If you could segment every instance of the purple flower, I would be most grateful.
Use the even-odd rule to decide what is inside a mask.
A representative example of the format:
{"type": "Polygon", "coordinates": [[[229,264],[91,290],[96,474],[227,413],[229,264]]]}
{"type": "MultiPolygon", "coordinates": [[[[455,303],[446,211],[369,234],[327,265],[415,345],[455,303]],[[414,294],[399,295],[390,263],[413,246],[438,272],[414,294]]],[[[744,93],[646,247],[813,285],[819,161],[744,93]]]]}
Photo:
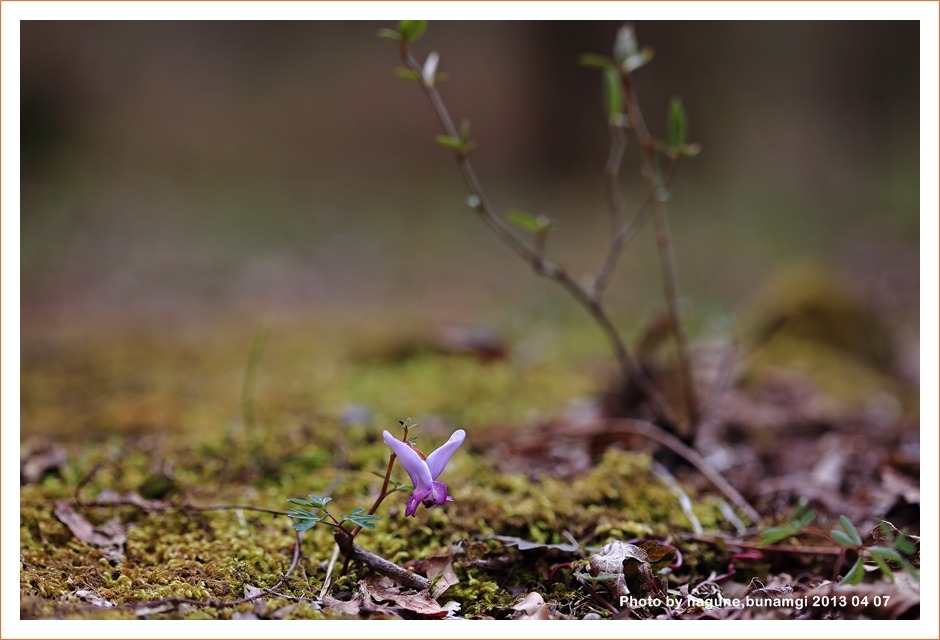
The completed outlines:
{"type": "Polygon", "coordinates": [[[383,439],[399,459],[409,476],[414,487],[414,491],[408,501],[405,516],[414,516],[420,502],[429,508],[453,500],[448,493],[446,485],[436,480],[453,454],[463,442],[466,435],[464,430],[458,428],[447,442],[430,454],[423,460],[415,450],[407,443],[397,439],[387,430],[383,432],[383,439]]]}

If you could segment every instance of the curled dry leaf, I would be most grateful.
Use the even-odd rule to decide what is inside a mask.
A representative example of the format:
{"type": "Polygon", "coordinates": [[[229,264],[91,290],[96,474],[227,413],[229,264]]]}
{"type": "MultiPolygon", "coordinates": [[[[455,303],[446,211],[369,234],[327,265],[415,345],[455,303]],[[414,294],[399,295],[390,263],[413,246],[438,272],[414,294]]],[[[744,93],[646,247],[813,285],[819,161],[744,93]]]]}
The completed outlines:
{"type": "Polygon", "coordinates": [[[530,592],[519,602],[511,607],[516,613],[513,617],[517,620],[552,620],[571,619],[570,617],[560,614],[553,610],[552,606],[545,602],[543,596],[537,592],[530,592]]]}
{"type": "Polygon", "coordinates": [[[427,577],[432,580],[431,594],[433,598],[438,598],[449,588],[454,585],[460,583],[453,566],[453,553],[448,553],[444,555],[432,556],[425,561],[425,569],[427,577]]]}
{"type": "Polygon", "coordinates": [[[443,607],[435,601],[427,590],[408,593],[403,593],[392,579],[384,576],[371,576],[359,581],[363,595],[370,597],[377,602],[387,601],[417,614],[433,618],[444,618],[458,610],[460,606],[455,602],[449,602],[443,607]]]}
{"type": "Polygon", "coordinates": [[[359,616],[362,603],[362,594],[355,594],[347,601],[340,600],[326,593],[320,600],[321,609],[336,614],[351,616],[359,616]]]}
{"type": "Polygon", "coordinates": [[[625,580],[625,564],[632,561],[640,570],[644,567],[649,570],[648,558],[645,551],[635,545],[616,540],[609,543],[598,553],[589,557],[589,564],[592,575],[609,574],[613,577],[609,580],[605,581],[617,598],[628,596],[630,592],[625,580]]]}
{"type": "Polygon", "coordinates": [[[57,518],[66,525],[75,537],[87,544],[100,549],[105,558],[116,565],[123,560],[124,546],[127,539],[126,530],[118,518],[113,518],[99,528],[94,527],[91,523],[75,510],[70,502],[63,500],[56,500],[54,512],[57,518]]]}

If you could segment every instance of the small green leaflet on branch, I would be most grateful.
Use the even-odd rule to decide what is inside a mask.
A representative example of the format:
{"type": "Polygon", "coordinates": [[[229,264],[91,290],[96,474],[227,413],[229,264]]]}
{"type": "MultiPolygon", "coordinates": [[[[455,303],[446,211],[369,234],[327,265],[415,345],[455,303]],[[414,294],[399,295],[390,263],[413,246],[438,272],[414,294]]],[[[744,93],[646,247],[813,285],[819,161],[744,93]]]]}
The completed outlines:
{"type": "Polygon", "coordinates": [[[341,514],[342,521],[350,521],[359,526],[368,529],[373,529],[374,525],[373,522],[379,520],[381,517],[373,515],[366,514],[364,508],[355,508],[348,514],[341,514]]]}
{"type": "Polygon", "coordinates": [[[404,20],[399,22],[398,33],[403,41],[411,43],[420,38],[424,33],[427,27],[427,20],[404,20]]]}
{"type": "Polygon", "coordinates": [[[542,234],[547,232],[554,228],[554,222],[549,218],[543,214],[533,215],[527,212],[514,208],[511,208],[506,215],[507,219],[526,231],[538,234],[542,234]]]}
{"type": "Polygon", "coordinates": [[[670,158],[685,157],[692,157],[698,154],[701,149],[699,144],[688,144],[688,121],[681,100],[677,97],[672,97],[667,112],[667,141],[662,149],[670,158]]]}
{"type": "Polygon", "coordinates": [[[467,155],[476,145],[469,139],[470,131],[470,124],[468,120],[464,119],[461,124],[459,133],[457,137],[445,135],[439,135],[435,137],[436,142],[444,147],[455,151],[458,155],[463,156],[467,155]]]}

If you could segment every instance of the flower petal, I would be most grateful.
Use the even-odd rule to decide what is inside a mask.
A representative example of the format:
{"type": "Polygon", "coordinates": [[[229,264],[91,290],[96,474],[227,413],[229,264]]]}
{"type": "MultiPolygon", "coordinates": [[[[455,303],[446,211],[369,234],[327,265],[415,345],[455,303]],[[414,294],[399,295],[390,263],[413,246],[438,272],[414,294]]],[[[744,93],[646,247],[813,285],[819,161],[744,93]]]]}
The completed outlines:
{"type": "Polygon", "coordinates": [[[385,442],[400,460],[411,480],[416,494],[429,491],[433,480],[427,463],[412,449],[410,445],[396,438],[385,429],[382,436],[385,442]]]}
{"type": "Polygon", "coordinates": [[[443,470],[451,457],[464,441],[466,435],[464,429],[457,429],[447,442],[430,454],[427,458],[426,464],[429,470],[431,479],[436,480],[443,470]]]}

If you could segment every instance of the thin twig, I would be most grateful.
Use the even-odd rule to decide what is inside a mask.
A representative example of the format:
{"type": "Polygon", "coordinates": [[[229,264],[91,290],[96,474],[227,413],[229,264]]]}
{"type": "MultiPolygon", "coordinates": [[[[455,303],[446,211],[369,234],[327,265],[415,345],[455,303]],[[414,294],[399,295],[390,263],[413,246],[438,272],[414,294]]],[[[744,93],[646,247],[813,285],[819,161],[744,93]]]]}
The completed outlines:
{"type": "Polygon", "coordinates": [[[681,319],[679,303],[678,279],[674,253],[672,249],[666,206],[666,187],[663,173],[659,165],[656,153],[656,143],[646,127],[636,94],[631,72],[622,68],[620,76],[624,92],[624,104],[641,149],[644,169],[643,173],[648,185],[653,208],[653,218],[663,279],[664,293],[671,318],[678,351],[680,378],[690,429],[693,433],[697,425],[699,410],[692,378],[687,339],[681,319]]]}
{"type": "MultiPolygon", "coordinates": [[[[666,402],[637,365],[607,313],[599,301],[561,266],[544,259],[538,249],[521,240],[493,209],[466,153],[458,150],[455,154],[459,169],[469,190],[475,197],[474,209],[487,226],[539,275],[555,281],[571,294],[592,316],[610,342],[623,375],[626,379],[634,381],[645,395],[657,417],[675,423],[675,419],[666,402]]],[[[429,100],[447,136],[453,138],[459,138],[459,133],[439,93],[433,84],[422,80],[420,84],[429,100]]],[[[411,54],[407,41],[401,44],[402,61],[418,78],[422,78],[421,67],[411,54]]]]}
{"type": "Polygon", "coordinates": [[[684,458],[694,466],[720,491],[733,503],[744,512],[752,522],[757,523],[761,521],[760,515],[734,487],[696,451],[671,434],[654,424],[646,421],[634,419],[618,419],[607,421],[604,426],[604,433],[630,433],[642,436],[666,446],[674,452],[684,458]]]}

